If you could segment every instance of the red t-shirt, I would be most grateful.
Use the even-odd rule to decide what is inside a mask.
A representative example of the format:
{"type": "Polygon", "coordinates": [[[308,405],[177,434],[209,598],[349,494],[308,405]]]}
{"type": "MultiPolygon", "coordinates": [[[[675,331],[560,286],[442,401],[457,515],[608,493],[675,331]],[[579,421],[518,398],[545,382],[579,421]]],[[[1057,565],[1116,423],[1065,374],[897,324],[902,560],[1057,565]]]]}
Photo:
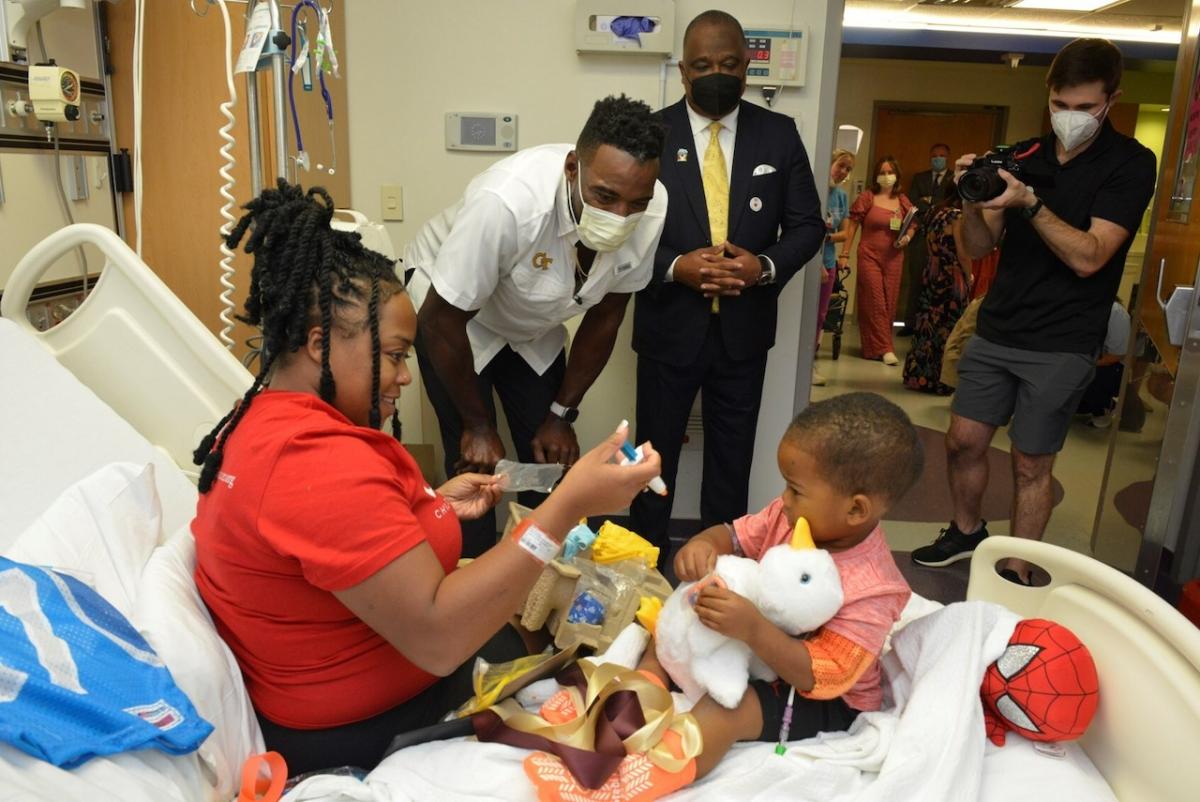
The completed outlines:
{"type": "Polygon", "coordinates": [[[437,679],[414,665],[336,599],[332,592],[358,585],[414,546],[428,541],[446,572],[453,570],[461,553],[461,527],[450,505],[426,484],[414,460],[398,442],[380,432],[355,425],[335,409],[311,394],[265,390],[258,395],[226,444],[221,469],[208,494],[201,495],[192,527],[197,553],[196,583],[220,634],[238,659],[253,706],[269,719],[284,726],[302,729],[328,728],[370,718],[411,698],[437,679]]]}

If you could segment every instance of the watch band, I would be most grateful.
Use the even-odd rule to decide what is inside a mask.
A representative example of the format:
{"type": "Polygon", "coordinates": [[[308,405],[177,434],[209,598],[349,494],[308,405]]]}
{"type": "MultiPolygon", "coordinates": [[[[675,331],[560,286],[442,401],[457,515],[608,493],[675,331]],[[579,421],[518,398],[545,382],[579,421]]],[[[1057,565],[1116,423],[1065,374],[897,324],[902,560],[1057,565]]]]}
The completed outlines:
{"type": "Polygon", "coordinates": [[[771,260],[764,256],[760,255],[758,257],[762,270],[760,277],[757,284],[762,285],[766,285],[773,284],[776,279],[775,269],[771,260]]]}
{"type": "Polygon", "coordinates": [[[1027,220],[1031,221],[1040,211],[1044,205],[1042,199],[1038,198],[1036,203],[1031,207],[1024,208],[1020,210],[1021,215],[1027,220]]]}
{"type": "Polygon", "coordinates": [[[557,417],[569,423],[573,423],[578,418],[579,412],[578,408],[572,407],[567,407],[555,401],[550,404],[550,412],[557,417]]]}

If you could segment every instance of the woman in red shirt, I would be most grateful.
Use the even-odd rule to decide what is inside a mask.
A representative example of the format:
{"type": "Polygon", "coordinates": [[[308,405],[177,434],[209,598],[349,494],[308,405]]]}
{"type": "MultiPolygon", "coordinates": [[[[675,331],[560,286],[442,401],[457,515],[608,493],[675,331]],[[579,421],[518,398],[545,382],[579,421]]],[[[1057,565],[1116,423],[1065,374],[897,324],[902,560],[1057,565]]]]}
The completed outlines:
{"type": "Polygon", "coordinates": [[[197,448],[201,495],[192,527],[197,549],[196,582],[218,629],[238,660],[268,747],[282,752],[293,773],[346,765],[373,767],[395,734],[432,724],[470,695],[470,670],[476,653],[498,662],[523,654],[516,633],[506,626],[568,530],[582,517],[624,507],[660,469],[656,452],[639,466],[621,467],[610,460],[626,437],[624,428],[580,459],[517,534],[457,571],[462,539],[459,520],[476,518],[496,503],[502,493],[495,477],[477,474],[457,475],[435,492],[400,443],[378,430],[411,377],[406,365],[416,332],[416,314],[389,260],[362,247],[358,236],[330,228],[334,205],[325,191],[280,184],[253,201],[227,240],[233,249],[253,225],[245,250],[255,256],[243,321],[263,328],[262,367],[245,397],[197,448]]]}

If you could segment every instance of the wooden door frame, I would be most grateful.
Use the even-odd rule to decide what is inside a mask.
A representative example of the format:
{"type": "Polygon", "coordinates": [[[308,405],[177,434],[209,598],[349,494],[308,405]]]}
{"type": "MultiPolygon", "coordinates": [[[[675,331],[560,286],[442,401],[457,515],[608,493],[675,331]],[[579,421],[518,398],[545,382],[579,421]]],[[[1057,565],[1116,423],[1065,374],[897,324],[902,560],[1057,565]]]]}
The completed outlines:
{"type": "Polygon", "coordinates": [[[873,104],[871,122],[872,120],[870,164],[874,165],[881,154],[878,153],[878,138],[875,133],[878,129],[879,115],[880,111],[895,111],[915,113],[958,113],[999,112],[993,138],[995,143],[1003,143],[1007,130],[1009,115],[1009,106],[978,104],[939,103],[916,101],[876,100],[873,104]]]}

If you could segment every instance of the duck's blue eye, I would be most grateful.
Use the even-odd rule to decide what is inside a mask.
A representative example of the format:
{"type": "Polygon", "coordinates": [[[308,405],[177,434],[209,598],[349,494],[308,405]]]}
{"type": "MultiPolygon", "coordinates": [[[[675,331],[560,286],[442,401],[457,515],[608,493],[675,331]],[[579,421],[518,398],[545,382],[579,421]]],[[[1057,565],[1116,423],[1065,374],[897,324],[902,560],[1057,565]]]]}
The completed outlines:
{"type": "Polygon", "coordinates": [[[800,584],[808,584],[811,579],[810,574],[805,573],[800,576],[800,584]]]}

